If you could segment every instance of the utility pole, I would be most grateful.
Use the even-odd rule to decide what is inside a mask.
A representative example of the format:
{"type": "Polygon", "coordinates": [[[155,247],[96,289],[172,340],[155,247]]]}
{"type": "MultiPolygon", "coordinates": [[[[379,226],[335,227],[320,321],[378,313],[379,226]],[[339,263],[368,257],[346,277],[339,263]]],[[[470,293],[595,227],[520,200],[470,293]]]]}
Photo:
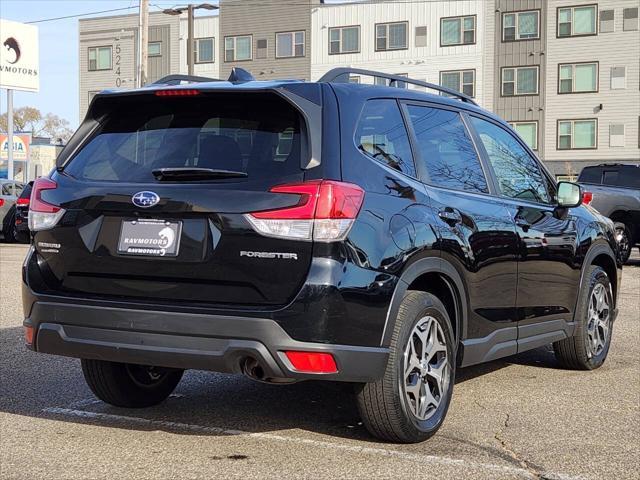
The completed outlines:
{"type": "Polygon", "coordinates": [[[148,46],[148,22],[149,18],[148,11],[149,0],[139,0],[139,27],[138,64],[137,87],[141,87],[145,85],[147,81],[148,46]]]}
{"type": "Polygon", "coordinates": [[[194,75],[194,14],[194,10],[193,5],[189,4],[187,10],[188,14],[188,18],[187,20],[188,24],[187,47],[187,53],[188,75],[194,75]]]}
{"type": "Polygon", "coordinates": [[[13,114],[14,116],[13,107],[13,90],[8,88],[7,93],[7,127],[8,157],[8,163],[7,178],[11,181],[14,177],[13,143],[14,121],[13,114]]]}

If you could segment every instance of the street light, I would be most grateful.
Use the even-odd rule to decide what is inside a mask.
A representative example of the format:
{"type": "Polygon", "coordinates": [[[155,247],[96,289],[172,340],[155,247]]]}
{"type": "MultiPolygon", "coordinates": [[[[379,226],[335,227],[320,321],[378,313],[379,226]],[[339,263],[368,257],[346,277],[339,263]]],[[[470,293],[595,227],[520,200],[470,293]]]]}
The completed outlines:
{"type": "Polygon", "coordinates": [[[194,24],[194,10],[200,9],[211,10],[216,10],[220,7],[206,3],[201,3],[203,4],[195,5],[189,4],[188,6],[180,7],[175,7],[163,10],[163,13],[170,15],[180,15],[186,11],[188,15],[187,20],[188,24],[187,53],[188,75],[194,75],[194,65],[193,44],[194,40],[193,36],[194,24]]]}

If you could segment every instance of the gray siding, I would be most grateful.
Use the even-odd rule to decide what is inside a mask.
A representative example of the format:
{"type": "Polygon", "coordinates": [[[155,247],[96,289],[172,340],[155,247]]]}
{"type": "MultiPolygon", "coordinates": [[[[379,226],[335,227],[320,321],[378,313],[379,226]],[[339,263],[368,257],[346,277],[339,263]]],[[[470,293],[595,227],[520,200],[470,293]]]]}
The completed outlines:
{"type": "Polygon", "coordinates": [[[544,150],[544,109],[546,66],[544,51],[546,31],[546,0],[496,0],[495,25],[495,51],[494,112],[508,121],[538,121],[538,154],[542,159],[544,150]],[[504,13],[525,10],[540,10],[540,38],[536,40],[503,41],[502,17],[504,13]],[[538,95],[503,97],[501,92],[502,78],[502,68],[516,66],[539,66],[538,95]]]}
{"type": "MultiPolygon", "coordinates": [[[[106,89],[118,88],[129,89],[135,87],[138,34],[138,15],[121,15],[84,19],[79,20],[79,113],[82,120],[88,107],[90,92],[96,92],[106,89]],[[112,46],[112,66],[111,70],[88,71],[88,48],[99,46],[112,46]]],[[[179,45],[179,18],[161,13],[151,13],[149,17],[149,41],[162,41],[162,56],[149,59],[148,82],[155,80],[168,73],[178,73],[180,68],[179,45]]]]}
{"type": "Polygon", "coordinates": [[[151,83],[171,73],[171,67],[170,56],[172,47],[170,39],[170,28],[168,24],[163,26],[151,26],[149,29],[149,42],[160,42],[161,46],[161,56],[148,57],[148,68],[147,81],[151,83]]]}
{"type": "Polygon", "coordinates": [[[284,0],[276,2],[244,2],[240,0],[220,0],[220,39],[217,46],[221,78],[227,78],[232,68],[236,66],[249,70],[257,80],[279,78],[311,79],[311,9],[313,5],[320,4],[320,0],[284,0]],[[305,57],[276,58],[276,33],[284,31],[305,31],[305,57]],[[225,36],[252,35],[252,60],[233,62],[226,62],[224,55],[225,36]],[[256,41],[267,39],[267,48],[266,59],[256,59],[256,41]]]}

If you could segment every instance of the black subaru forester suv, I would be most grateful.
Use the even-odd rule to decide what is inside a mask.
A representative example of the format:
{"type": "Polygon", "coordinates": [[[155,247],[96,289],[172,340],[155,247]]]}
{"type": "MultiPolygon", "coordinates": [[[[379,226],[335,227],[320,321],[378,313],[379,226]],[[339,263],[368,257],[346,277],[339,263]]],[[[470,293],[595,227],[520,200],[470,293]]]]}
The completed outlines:
{"type": "Polygon", "coordinates": [[[457,92],[408,78],[352,69],[336,69],[317,82],[254,81],[238,69],[229,80],[176,85],[179,76],[133,91],[106,91],[96,95],[81,126],[60,155],[55,172],[34,182],[29,220],[34,242],[22,269],[26,344],[35,351],[80,358],[85,379],[97,397],[118,407],[147,407],[163,401],[175,388],[186,368],[241,373],[259,381],[281,383],[318,379],[353,383],[363,423],[374,436],[396,442],[417,442],[432,436],[443,422],[451,400],[456,368],[481,363],[552,343],[559,361],[568,368],[593,369],[603,364],[610,346],[621,272],[612,223],[581,202],[580,186],[555,180],[507,124],[457,92]],[[350,73],[384,78],[388,86],[348,84],[350,73]]]}

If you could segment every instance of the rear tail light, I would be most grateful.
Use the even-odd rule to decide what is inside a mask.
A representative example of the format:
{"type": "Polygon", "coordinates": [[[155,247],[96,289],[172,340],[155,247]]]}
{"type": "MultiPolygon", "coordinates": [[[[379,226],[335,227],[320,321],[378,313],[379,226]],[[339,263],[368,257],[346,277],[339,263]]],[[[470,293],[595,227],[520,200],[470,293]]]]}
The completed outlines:
{"type": "Polygon", "coordinates": [[[49,229],[56,225],[65,212],[61,207],[45,202],[42,198],[42,192],[46,190],[52,190],[57,188],[57,183],[50,179],[41,177],[35,180],[32,189],[30,204],[30,210],[28,222],[30,231],[39,231],[49,229]]]}
{"type": "Polygon", "coordinates": [[[20,198],[16,200],[16,205],[21,206],[28,206],[30,202],[30,199],[28,198],[20,198]]]}
{"type": "Polygon", "coordinates": [[[323,180],[318,180],[301,183],[281,185],[271,188],[269,192],[278,193],[295,194],[300,196],[298,203],[293,206],[280,209],[250,213],[244,216],[256,231],[266,236],[311,241],[329,242],[343,240],[347,235],[353,224],[362,204],[364,197],[364,191],[357,185],[342,182],[323,180]]]}
{"type": "Polygon", "coordinates": [[[35,330],[33,326],[25,326],[24,329],[24,333],[25,343],[30,346],[33,345],[35,334],[35,330]]]}
{"type": "Polygon", "coordinates": [[[593,199],[593,194],[592,192],[584,191],[583,194],[582,199],[582,203],[586,205],[592,204],[591,203],[593,199]]]}
{"type": "Polygon", "coordinates": [[[328,353],[318,352],[290,351],[286,351],[285,354],[287,358],[295,370],[299,372],[310,373],[321,373],[325,374],[336,373],[338,372],[337,366],[332,355],[328,353]]]}
{"type": "Polygon", "coordinates": [[[0,198],[0,207],[4,206],[4,201],[5,203],[4,199],[0,198]]]}

